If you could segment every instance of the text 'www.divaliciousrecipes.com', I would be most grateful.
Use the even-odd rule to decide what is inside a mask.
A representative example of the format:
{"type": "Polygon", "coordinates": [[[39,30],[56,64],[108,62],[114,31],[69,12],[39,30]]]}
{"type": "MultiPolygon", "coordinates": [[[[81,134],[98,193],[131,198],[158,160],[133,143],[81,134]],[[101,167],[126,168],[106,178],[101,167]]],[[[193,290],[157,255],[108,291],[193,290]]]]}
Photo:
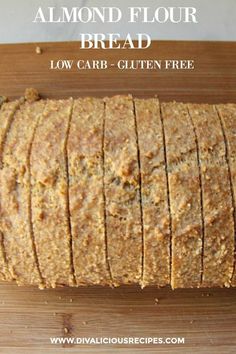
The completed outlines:
{"type": "Polygon", "coordinates": [[[181,345],[185,344],[185,337],[165,337],[167,338],[161,337],[51,337],[49,342],[53,345],[181,345]]]}

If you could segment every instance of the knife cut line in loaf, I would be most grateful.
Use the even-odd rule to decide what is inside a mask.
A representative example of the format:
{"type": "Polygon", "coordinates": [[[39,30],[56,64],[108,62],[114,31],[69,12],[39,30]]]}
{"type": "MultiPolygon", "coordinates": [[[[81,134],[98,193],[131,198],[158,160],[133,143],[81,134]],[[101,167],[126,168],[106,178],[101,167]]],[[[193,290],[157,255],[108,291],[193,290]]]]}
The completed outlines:
{"type": "Polygon", "coordinates": [[[71,270],[74,284],[76,283],[75,268],[74,264],[73,249],[73,242],[72,238],[73,238],[72,232],[71,219],[70,207],[69,188],[69,167],[68,154],[68,150],[67,148],[70,130],[73,113],[74,105],[74,101],[72,98],[72,103],[70,109],[68,124],[66,132],[66,136],[64,144],[65,167],[66,177],[66,205],[68,221],[69,237],[70,256],[71,270]]]}
{"type": "Polygon", "coordinates": [[[33,250],[36,264],[39,274],[42,283],[41,287],[44,288],[45,286],[45,280],[42,275],[42,273],[41,271],[38,257],[37,250],[34,233],[32,217],[32,194],[31,175],[31,168],[30,159],[32,148],[33,143],[37,127],[41,119],[41,116],[39,116],[35,127],[30,145],[27,158],[27,162],[29,171],[29,182],[28,180],[29,186],[29,212],[30,230],[31,236],[33,243],[33,250]]]}
{"type": "Polygon", "coordinates": [[[169,254],[170,260],[169,259],[170,278],[170,284],[172,284],[172,218],[170,200],[170,191],[169,178],[167,160],[166,140],[165,131],[163,117],[162,107],[160,104],[160,116],[162,129],[163,143],[164,158],[165,164],[166,182],[167,194],[167,198],[169,217],[169,229],[170,235],[169,254]]]}
{"type": "Polygon", "coordinates": [[[139,138],[137,122],[136,111],[135,105],[133,97],[132,98],[133,108],[134,124],[135,130],[135,134],[137,153],[138,175],[139,193],[140,213],[141,221],[140,219],[141,225],[141,239],[142,237],[141,244],[142,255],[141,260],[141,284],[143,283],[144,267],[144,226],[143,209],[142,190],[142,183],[141,166],[140,153],[139,138]]]}
{"type": "Polygon", "coordinates": [[[189,110],[188,105],[187,108],[188,113],[192,126],[195,138],[196,148],[197,156],[198,170],[199,176],[200,192],[200,196],[201,216],[201,220],[202,226],[201,224],[202,242],[201,262],[201,276],[200,283],[202,284],[203,279],[204,265],[204,245],[205,235],[204,218],[203,199],[202,179],[201,167],[200,162],[200,156],[199,145],[195,127],[190,113],[189,110]]]}
{"type": "Polygon", "coordinates": [[[105,136],[106,116],[106,103],[104,100],[103,104],[104,110],[103,118],[102,131],[102,172],[103,174],[102,179],[103,187],[102,185],[103,194],[104,214],[104,230],[105,248],[105,252],[107,269],[110,279],[112,287],[113,285],[114,287],[113,281],[110,263],[109,259],[108,246],[107,224],[107,212],[106,208],[107,204],[106,198],[105,187],[105,136]]]}

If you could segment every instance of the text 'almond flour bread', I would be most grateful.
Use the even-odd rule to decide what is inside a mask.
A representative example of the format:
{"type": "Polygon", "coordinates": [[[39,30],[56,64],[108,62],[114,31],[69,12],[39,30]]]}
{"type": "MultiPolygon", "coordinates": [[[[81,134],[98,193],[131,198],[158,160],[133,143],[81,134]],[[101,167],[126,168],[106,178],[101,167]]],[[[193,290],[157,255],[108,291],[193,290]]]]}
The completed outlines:
{"type": "MultiPolygon", "coordinates": [[[[2,102],[0,112],[0,170],[1,168],[0,177],[0,192],[2,187],[1,179],[3,163],[3,155],[5,142],[8,131],[9,130],[16,111],[19,107],[22,101],[21,100],[17,100],[12,102],[5,102],[7,103],[2,102]]],[[[2,207],[3,207],[1,198],[0,194],[0,279],[3,280],[8,280],[8,281],[13,279],[13,277],[9,270],[7,262],[6,255],[4,247],[4,236],[2,228],[3,228],[2,221],[3,223],[2,207]]]]}
{"type": "Polygon", "coordinates": [[[197,148],[194,133],[189,115],[186,107],[181,103],[162,103],[161,108],[165,138],[167,162],[167,168],[169,184],[169,191],[171,218],[171,263],[171,284],[172,288],[199,287],[201,282],[201,264],[202,242],[202,226],[201,209],[199,172],[197,156],[197,148]]]}
{"type": "Polygon", "coordinates": [[[199,105],[195,104],[189,104],[188,107],[196,132],[198,143],[201,171],[203,203],[204,227],[203,267],[203,273],[202,286],[229,286],[233,271],[234,253],[234,229],[233,210],[229,174],[226,158],[226,153],[223,134],[218,116],[216,111],[212,105],[203,104],[199,105]]]}
{"type": "Polygon", "coordinates": [[[106,256],[106,243],[104,210],[103,169],[103,139],[104,113],[104,103],[102,99],[90,98],[82,98],[74,101],[73,113],[70,128],[68,142],[69,182],[69,193],[71,224],[73,241],[73,253],[75,276],[77,285],[90,285],[94,284],[107,285],[111,283],[109,271],[106,256]]]}
{"type": "Polygon", "coordinates": [[[143,216],[144,248],[143,273],[142,286],[151,285],[160,286],[164,286],[170,283],[170,223],[168,205],[167,186],[162,129],[160,114],[160,108],[158,99],[135,99],[135,110],[137,125],[140,158],[142,202],[143,216]]]}
{"type": "MultiPolygon", "coordinates": [[[[229,165],[229,169],[231,186],[232,197],[234,210],[234,228],[236,225],[236,104],[222,104],[216,106],[222,125],[224,133],[227,150],[227,160],[229,165]]],[[[231,285],[236,286],[236,253],[234,255],[234,270],[232,278],[231,285]]],[[[235,237],[235,242],[234,251],[236,252],[236,234],[235,237]]]]}
{"type": "Polygon", "coordinates": [[[44,113],[35,132],[30,161],[31,165],[32,223],[40,269],[46,286],[51,287],[58,285],[74,285],[73,269],[71,253],[71,240],[68,210],[68,195],[66,151],[66,142],[72,110],[73,99],[55,101],[51,100],[47,101],[44,113]]]}
{"type": "Polygon", "coordinates": [[[36,125],[44,110],[45,101],[42,101],[29,104],[28,101],[17,110],[6,139],[3,157],[3,165],[1,185],[1,193],[3,221],[4,245],[9,267],[11,272],[19,285],[27,284],[41,286],[42,282],[38,265],[33,236],[31,220],[30,189],[30,175],[29,156],[36,125]]]}
{"type": "Polygon", "coordinates": [[[113,284],[115,285],[141,282],[142,266],[142,235],[141,216],[140,193],[137,142],[132,96],[116,96],[105,100],[105,124],[104,147],[105,169],[105,189],[106,211],[106,222],[107,236],[108,256],[111,272],[113,284]]]}

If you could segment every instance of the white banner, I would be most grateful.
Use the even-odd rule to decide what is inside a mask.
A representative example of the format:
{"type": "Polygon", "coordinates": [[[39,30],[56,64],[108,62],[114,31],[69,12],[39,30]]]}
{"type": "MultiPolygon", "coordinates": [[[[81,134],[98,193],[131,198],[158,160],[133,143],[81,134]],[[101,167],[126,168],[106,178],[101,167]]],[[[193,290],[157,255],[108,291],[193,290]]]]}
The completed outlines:
{"type": "Polygon", "coordinates": [[[120,39],[125,39],[128,32],[134,40],[140,33],[145,33],[150,36],[152,40],[158,39],[169,40],[236,40],[236,0],[149,0],[145,1],[140,0],[29,0],[0,0],[0,43],[35,42],[80,40],[81,33],[102,33],[107,36],[111,33],[118,33],[120,39]],[[113,6],[119,9],[114,12],[113,21],[107,20],[105,12],[105,21],[98,17],[98,12],[94,15],[89,9],[94,8],[100,9],[113,6]],[[191,8],[196,8],[196,22],[191,15],[191,8]],[[186,14],[184,7],[188,7],[190,12],[186,14]],[[135,7],[132,14],[129,7],[135,7]]]}

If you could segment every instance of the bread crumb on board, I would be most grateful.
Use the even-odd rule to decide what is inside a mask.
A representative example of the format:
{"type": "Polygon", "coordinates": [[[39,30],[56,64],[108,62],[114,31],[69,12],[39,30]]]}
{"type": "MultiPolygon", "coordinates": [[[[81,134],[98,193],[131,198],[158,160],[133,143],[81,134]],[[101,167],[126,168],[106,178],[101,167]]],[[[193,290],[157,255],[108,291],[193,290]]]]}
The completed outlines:
{"type": "Polygon", "coordinates": [[[204,297],[210,297],[212,295],[209,293],[202,293],[201,296],[204,297]]]}
{"type": "Polygon", "coordinates": [[[36,54],[38,55],[42,54],[42,50],[40,46],[37,46],[35,49],[36,54]]]}
{"type": "Polygon", "coordinates": [[[33,88],[27,88],[25,91],[25,92],[24,96],[26,101],[30,103],[32,103],[40,99],[40,96],[37,90],[33,88]]]}
{"type": "Polygon", "coordinates": [[[1,96],[0,94],[0,106],[4,103],[8,101],[6,100],[8,100],[6,96],[1,96]]]}

